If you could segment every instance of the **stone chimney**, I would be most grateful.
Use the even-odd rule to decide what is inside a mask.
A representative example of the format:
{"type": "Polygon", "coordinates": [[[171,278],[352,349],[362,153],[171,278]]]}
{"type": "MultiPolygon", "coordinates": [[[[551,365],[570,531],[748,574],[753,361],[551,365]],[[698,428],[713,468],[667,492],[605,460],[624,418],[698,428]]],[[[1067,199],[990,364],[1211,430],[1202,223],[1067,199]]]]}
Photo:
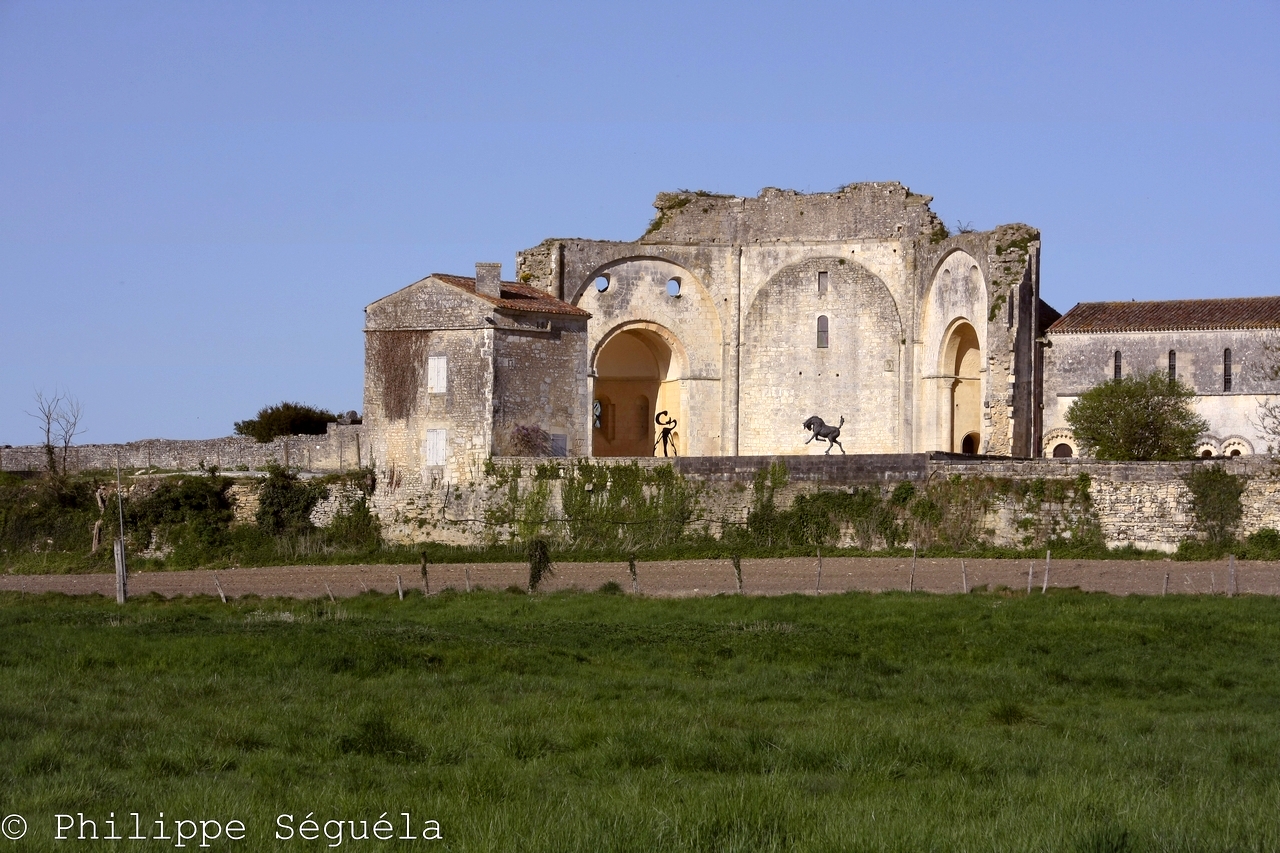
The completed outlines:
{"type": "Polygon", "coordinates": [[[476,263],[476,293],[493,298],[500,298],[500,283],[502,267],[502,263],[476,263]]]}

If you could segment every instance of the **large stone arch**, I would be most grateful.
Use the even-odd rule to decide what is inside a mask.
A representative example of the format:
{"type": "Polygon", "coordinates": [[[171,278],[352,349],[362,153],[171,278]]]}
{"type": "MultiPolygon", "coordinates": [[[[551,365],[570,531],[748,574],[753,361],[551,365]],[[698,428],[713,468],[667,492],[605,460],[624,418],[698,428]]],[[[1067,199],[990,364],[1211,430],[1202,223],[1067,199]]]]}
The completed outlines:
{"type": "Polygon", "coordinates": [[[740,373],[740,451],[743,455],[821,453],[828,447],[816,442],[804,444],[809,435],[800,424],[814,413],[832,424],[845,417],[840,441],[849,453],[896,452],[902,449],[902,411],[901,404],[903,329],[897,305],[885,283],[866,268],[846,258],[811,258],[780,269],[761,287],[744,315],[740,373]],[[819,346],[819,321],[826,317],[826,346],[819,346]],[[825,273],[825,287],[820,284],[819,273],[825,273]]]}
{"type": "Polygon", "coordinates": [[[672,437],[675,451],[688,453],[688,430],[680,430],[679,424],[687,421],[688,415],[680,380],[687,370],[687,355],[678,339],[666,329],[651,323],[626,323],[610,331],[592,353],[590,362],[594,381],[592,405],[592,456],[648,456],[657,453],[655,416],[663,411],[678,423],[672,437]]]}
{"type": "MultiPolygon", "coordinates": [[[[983,404],[988,398],[987,377],[990,352],[987,339],[988,315],[988,292],[986,279],[977,260],[964,250],[956,249],[938,260],[921,299],[917,359],[921,376],[918,386],[917,449],[922,450],[959,451],[955,436],[957,376],[955,364],[947,362],[947,348],[958,341],[955,333],[962,323],[973,330],[980,359],[976,389],[980,409],[977,452],[986,452],[990,441],[990,420],[984,416],[988,410],[983,404]]],[[[963,387],[965,393],[974,389],[963,387]]]]}
{"type": "Polygon", "coordinates": [[[663,399],[678,400],[678,410],[670,413],[680,421],[681,453],[689,455],[720,455],[723,336],[720,319],[711,295],[698,277],[684,267],[662,258],[634,257],[612,261],[596,269],[578,286],[572,302],[593,315],[588,322],[588,350],[591,354],[592,378],[597,380],[596,368],[603,346],[615,335],[626,333],[656,352],[669,350],[672,358],[663,374],[663,399]],[[608,286],[602,291],[593,284],[598,276],[605,276],[608,286]],[[679,295],[668,294],[668,283],[673,280],[679,283],[679,295]]]}

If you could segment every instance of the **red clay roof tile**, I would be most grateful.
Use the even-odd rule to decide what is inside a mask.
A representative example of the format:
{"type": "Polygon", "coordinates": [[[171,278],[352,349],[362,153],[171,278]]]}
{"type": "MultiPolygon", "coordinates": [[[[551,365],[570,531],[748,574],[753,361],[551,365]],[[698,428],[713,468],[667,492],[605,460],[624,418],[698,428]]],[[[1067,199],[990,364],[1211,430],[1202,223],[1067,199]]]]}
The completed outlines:
{"type": "Polygon", "coordinates": [[[501,308],[528,312],[557,314],[584,317],[591,317],[590,313],[575,306],[554,297],[539,289],[515,282],[500,281],[500,290],[501,298],[495,298],[476,292],[475,278],[438,273],[434,273],[431,277],[466,291],[501,308]]]}
{"type": "Polygon", "coordinates": [[[1090,302],[1077,304],[1048,328],[1049,334],[1205,330],[1280,329],[1280,296],[1237,298],[1131,302],[1090,302]]]}

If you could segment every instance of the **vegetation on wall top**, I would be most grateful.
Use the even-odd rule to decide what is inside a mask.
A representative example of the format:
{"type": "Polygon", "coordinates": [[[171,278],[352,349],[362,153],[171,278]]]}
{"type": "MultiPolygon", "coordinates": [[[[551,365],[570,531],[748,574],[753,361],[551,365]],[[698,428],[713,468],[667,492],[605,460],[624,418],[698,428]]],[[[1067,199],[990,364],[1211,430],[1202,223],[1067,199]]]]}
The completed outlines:
{"type": "Polygon", "coordinates": [[[236,422],[234,428],[236,434],[251,437],[261,443],[268,443],[280,436],[299,435],[324,435],[328,424],[338,422],[338,414],[295,402],[283,402],[260,409],[255,418],[236,422]]]}

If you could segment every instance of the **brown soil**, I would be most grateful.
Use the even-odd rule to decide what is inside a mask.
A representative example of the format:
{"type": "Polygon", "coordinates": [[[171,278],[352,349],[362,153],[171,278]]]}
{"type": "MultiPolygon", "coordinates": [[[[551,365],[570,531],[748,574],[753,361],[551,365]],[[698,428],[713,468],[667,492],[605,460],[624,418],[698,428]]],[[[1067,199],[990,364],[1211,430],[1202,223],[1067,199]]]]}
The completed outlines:
{"type": "MultiPolygon", "coordinates": [[[[406,593],[422,591],[425,583],[418,565],[358,565],[350,566],[301,566],[135,573],[129,577],[130,596],[158,593],[166,597],[197,594],[217,595],[219,585],[227,597],[249,595],[305,598],[354,596],[368,590],[396,593],[398,577],[406,593]]],[[[918,559],[913,578],[911,557],[901,558],[825,558],[822,562],[820,592],[907,590],[941,593],[961,593],[966,576],[969,589],[1000,586],[1026,591],[1029,567],[1035,592],[1044,588],[1045,560],[967,559],[956,559],[918,559]]],[[[1226,593],[1232,577],[1226,561],[1207,563],[1100,560],[1062,560],[1049,563],[1049,586],[1120,594],[1161,594],[1168,578],[1168,593],[1226,593]]],[[[648,596],[678,597],[735,593],[739,588],[730,560],[638,562],[638,591],[648,596]]],[[[817,558],[742,559],[743,592],[751,595],[812,594],[819,590],[817,558]]],[[[526,587],[528,567],[520,563],[429,565],[427,581],[432,594],[446,589],[526,587]]],[[[28,575],[0,574],[0,590],[114,595],[114,575],[28,575]]],[[[573,588],[591,591],[612,580],[629,592],[634,586],[626,563],[555,563],[553,576],[543,581],[543,591],[573,588]]],[[[1240,562],[1235,564],[1235,593],[1280,595],[1280,562],[1240,562]]]]}

